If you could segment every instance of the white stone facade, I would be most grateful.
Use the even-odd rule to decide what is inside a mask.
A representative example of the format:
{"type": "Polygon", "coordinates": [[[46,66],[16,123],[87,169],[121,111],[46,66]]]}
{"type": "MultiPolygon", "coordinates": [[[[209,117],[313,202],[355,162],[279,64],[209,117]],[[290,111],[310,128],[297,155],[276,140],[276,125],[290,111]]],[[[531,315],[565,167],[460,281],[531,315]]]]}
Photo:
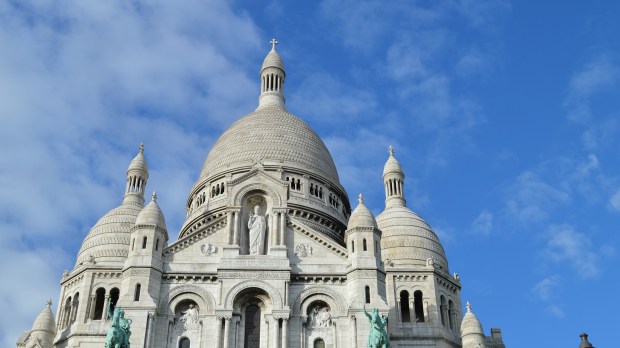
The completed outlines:
{"type": "MultiPolygon", "coordinates": [[[[425,221],[406,207],[404,192],[404,174],[391,149],[383,174],[386,194],[386,208],[376,219],[364,204],[361,195],[353,212],[330,154],[320,138],[306,123],[286,110],[284,100],[285,69],[274,43],[261,68],[261,94],[257,110],[242,118],[225,131],[208,155],[197,182],[190,192],[186,207],[186,220],[175,242],[169,245],[164,216],[156,202],[156,196],[145,206],[144,194],[148,178],[148,168],[142,146],[127,170],[127,186],[122,204],[100,219],[85,238],[73,270],[63,275],[55,323],[54,347],[103,347],[110,321],[106,317],[106,306],[121,306],[131,321],[131,347],[175,348],[180,347],[283,347],[366,347],[370,326],[363,309],[377,308],[389,318],[389,335],[392,347],[475,347],[461,342],[475,342],[487,347],[503,347],[500,331],[486,338],[477,319],[467,322],[466,340],[461,339],[462,308],[459,277],[449,273],[447,258],[437,236],[425,221]],[[248,219],[255,211],[265,220],[264,229],[258,228],[263,248],[251,248],[248,219]]],[[[18,347],[30,347],[26,333],[18,343],[18,347]]]]}

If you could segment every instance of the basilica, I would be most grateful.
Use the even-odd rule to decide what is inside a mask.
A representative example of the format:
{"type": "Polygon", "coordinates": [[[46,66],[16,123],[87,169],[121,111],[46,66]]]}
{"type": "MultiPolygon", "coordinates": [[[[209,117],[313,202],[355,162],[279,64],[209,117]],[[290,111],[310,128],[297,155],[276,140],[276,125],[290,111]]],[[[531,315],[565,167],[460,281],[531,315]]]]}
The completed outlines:
{"type": "Polygon", "coordinates": [[[487,336],[469,304],[462,304],[459,275],[450,273],[447,256],[434,230],[417,214],[407,207],[404,187],[405,175],[393,149],[389,147],[383,173],[377,172],[377,185],[384,181],[385,209],[375,217],[359,193],[350,202],[330,153],[320,137],[302,119],[286,111],[284,93],[285,67],[272,39],[272,48],[265,58],[260,71],[260,95],[257,109],[232,124],[214,144],[186,201],[186,220],[172,244],[156,193],[145,196],[149,175],[145,149],[142,145],[126,171],[126,187],[121,204],[100,218],[85,236],[72,270],[65,272],[60,280],[61,291],[54,316],[50,300],[29,330],[20,336],[16,347],[83,347],[103,348],[112,322],[109,313],[121,308],[130,327],[130,347],[169,348],[288,348],[366,348],[371,328],[368,312],[378,313],[384,319],[390,347],[504,347],[501,330],[494,327],[487,336]]]}

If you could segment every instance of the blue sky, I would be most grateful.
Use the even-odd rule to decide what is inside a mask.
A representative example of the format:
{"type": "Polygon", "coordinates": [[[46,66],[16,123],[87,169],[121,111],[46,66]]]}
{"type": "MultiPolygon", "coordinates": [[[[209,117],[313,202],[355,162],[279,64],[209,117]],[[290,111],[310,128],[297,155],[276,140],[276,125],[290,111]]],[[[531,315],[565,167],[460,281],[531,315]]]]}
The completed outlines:
{"type": "Polygon", "coordinates": [[[508,346],[578,346],[580,332],[587,331],[595,347],[615,346],[614,315],[620,304],[617,296],[620,207],[620,165],[616,151],[620,146],[620,3],[612,1],[347,1],[147,1],[4,1],[0,1],[0,250],[1,262],[0,306],[7,315],[0,317],[0,345],[12,346],[20,332],[29,328],[49,297],[57,301],[62,270],[72,268],[83,237],[98,218],[119,204],[124,190],[124,173],[140,142],[144,142],[151,172],[147,190],[157,190],[173,242],[184,219],[184,203],[212,144],[228,125],[257,107],[259,67],[275,35],[287,69],[287,108],[310,124],[327,143],[351,198],[363,191],[367,205],[378,215],[383,206],[382,170],[390,143],[405,170],[407,203],[434,227],[446,250],[452,271],[461,274],[463,300],[471,302],[488,335],[491,327],[501,327],[508,346]]]}

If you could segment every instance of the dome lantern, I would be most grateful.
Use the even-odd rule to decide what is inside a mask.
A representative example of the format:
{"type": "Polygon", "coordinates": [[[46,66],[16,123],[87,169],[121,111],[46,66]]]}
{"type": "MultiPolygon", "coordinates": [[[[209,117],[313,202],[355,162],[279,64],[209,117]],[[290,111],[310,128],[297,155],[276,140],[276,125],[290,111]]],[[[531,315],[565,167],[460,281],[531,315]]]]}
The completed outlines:
{"type": "Polygon", "coordinates": [[[284,88],[285,72],[283,62],[275,47],[279,42],[274,38],[269,42],[272,46],[271,50],[264,59],[260,74],[261,76],[261,94],[259,98],[259,108],[267,106],[273,106],[281,108],[285,108],[284,88]]]}
{"type": "Polygon", "coordinates": [[[143,205],[144,203],[144,191],[149,175],[147,162],[144,156],[144,144],[141,143],[139,147],[139,152],[130,163],[126,173],[127,179],[124,201],[131,201],[143,205]]]}
{"type": "Polygon", "coordinates": [[[389,154],[389,157],[384,167],[383,178],[386,196],[386,207],[393,206],[406,206],[406,201],[404,197],[404,173],[400,164],[396,159],[394,155],[394,148],[390,145],[388,150],[389,154]]]}

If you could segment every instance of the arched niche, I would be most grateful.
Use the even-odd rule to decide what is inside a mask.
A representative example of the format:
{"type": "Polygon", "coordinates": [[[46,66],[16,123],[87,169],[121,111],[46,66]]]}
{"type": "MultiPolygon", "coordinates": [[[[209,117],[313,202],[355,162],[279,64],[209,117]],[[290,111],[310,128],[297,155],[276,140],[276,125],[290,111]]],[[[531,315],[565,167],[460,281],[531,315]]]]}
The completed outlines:
{"type": "Polygon", "coordinates": [[[193,301],[199,309],[199,316],[208,315],[215,315],[215,302],[213,297],[207,290],[195,285],[181,285],[183,286],[176,287],[171,290],[167,299],[163,297],[160,303],[160,313],[166,313],[170,316],[174,316],[177,307],[182,301],[189,300],[193,301]]]}
{"type": "Polygon", "coordinates": [[[301,315],[306,315],[309,305],[314,301],[322,301],[329,305],[331,311],[333,316],[345,316],[347,309],[347,301],[340,293],[330,288],[323,286],[313,286],[303,291],[296,299],[293,306],[293,314],[298,316],[301,315]]]}
{"type": "Polygon", "coordinates": [[[238,284],[234,286],[229,290],[224,303],[226,308],[235,308],[235,304],[240,303],[239,300],[241,299],[249,293],[262,293],[266,302],[271,304],[271,309],[283,309],[283,303],[282,298],[279,293],[273,286],[266,282],[261,280],[250,280],[238,284]]]}

